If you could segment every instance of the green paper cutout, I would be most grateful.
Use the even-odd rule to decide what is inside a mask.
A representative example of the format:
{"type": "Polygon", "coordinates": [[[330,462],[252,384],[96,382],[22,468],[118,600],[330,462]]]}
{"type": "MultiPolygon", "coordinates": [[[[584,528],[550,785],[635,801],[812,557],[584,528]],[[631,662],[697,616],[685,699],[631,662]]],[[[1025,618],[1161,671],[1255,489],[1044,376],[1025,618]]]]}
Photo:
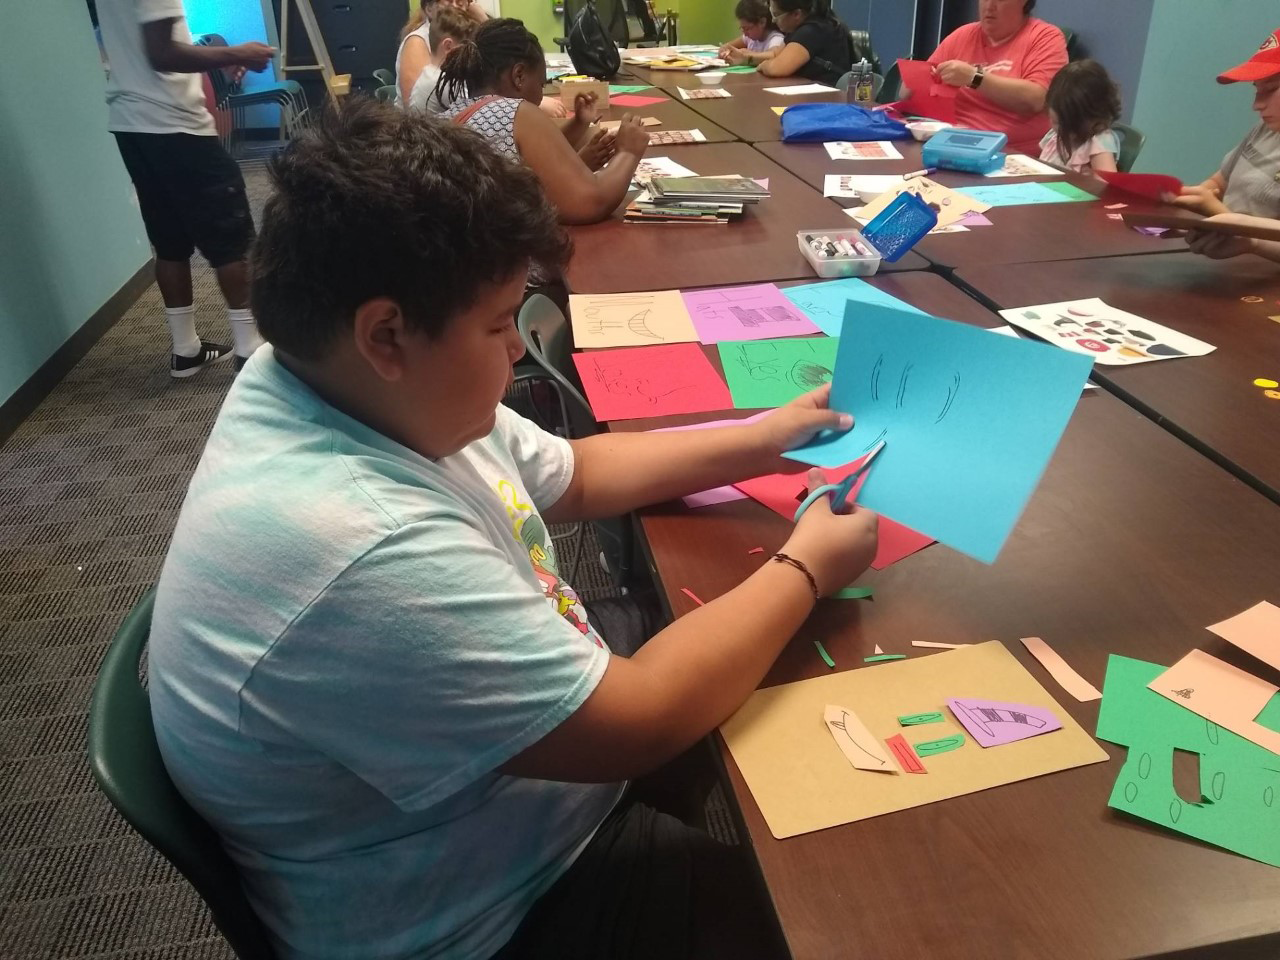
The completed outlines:
{"type": "Polygon", "coordinates": [[[651,85],[645,84],[634,85],[610,84],[609,89],[610,94],[627,94],[638,93],[646,90],[651,89],[651,85]]]}
{"type": "Polygon", "coordinates": [[[873,596],[873,587],[848,586],[831,595],[831,599],[867,599],[873,596]]]}
{"type": "Polygon", "coordinates": [[[753,65],[739,65],[737,66],[733,66],[721,68],[721,72],[728,73],[751,73],[756,72],[757,68],[753,65]]]}
{"type": "Polygon", "coordinates": [[[918,756],[922,758],[952,751],[964,745],[966,739],[963,734],[955,734],[944,738],[914,744],[913,747],[918,756]]]}
{"type": "Polygon", "coordinates": [[[814,641],[814,644],[818,652],[829,668],[835,668],[835,663],[826,650],[820,641],[814,641]]]}
{"type": "Polygon", "coordinates": [[[793,337],[781,339],[725,342],[717,344],[726,380],[737,409],[770,408],[783,405],[831,380],[840,339],[825,337],[793,337]]]}
{"type": "Polygon", "coordinates": [[[928,712],[909,715],[899,716],[897,719],[901,726],[911,726],[942,722],[945,718],[943,714],[939,712],[928,712]]]}
{"type": "Polygon", "coordinates": [[[1074,201],[1093,201],[1099,199],[1096,196],[1066,181],[1045,181],[1042,185],[1074,201]]]}
{"type": "Polygon", "coordinates": [[[895,660],[905,659],[905,654],[881,654],[864,658],[864,663],[872,663],[895,660]]]}
{"type": "MultiPolygon", "coordinates": [[[[1109,658],[1097,730],[1098,737],[1129,747],[1107,806],[1166,828],[1274,866],[1280,866],[1280,757],[1162,697],[1145,686],[1167,668],[1154,664],[1114,655],[1109,658]],[[1199,754],[1202,802],[1190,804],[1179,797],[1173,786],[1173,749],[1183,749],[1199,754]]],[[[1280,729],[1280,697],[1273,696],[1256,720],[1271,729],[1280,729]]]]}

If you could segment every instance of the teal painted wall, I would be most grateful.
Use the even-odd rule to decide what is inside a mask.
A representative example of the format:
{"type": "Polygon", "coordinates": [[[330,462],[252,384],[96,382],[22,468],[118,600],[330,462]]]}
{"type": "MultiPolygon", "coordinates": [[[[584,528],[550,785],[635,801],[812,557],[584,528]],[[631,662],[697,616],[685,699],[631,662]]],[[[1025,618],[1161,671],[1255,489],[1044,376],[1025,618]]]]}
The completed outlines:
{"type": "Polygon", "coordinates": [[[1255,52],[1268,33],[1280,25],[1280,5],[1272,0],[1156,0],[1153,7],[1142,70],[1133,109],[1133,123],[1147,135],[1147,142],[1134,170],[1172,174],[1187,182],[1199,182],[1216,170],[1224,156],[1258,120],[1250,108],[1254,88],[1248,84],[1218,85],[1215,80],[1218,73],[1241,62],[1255,52]]]}
{"type": "Polygon", "coordinates": [[[106,126],[105,79],[87,9],[82,2],[7,2],[0,18],[0,59],[6,81],[0,85],[0,281],[0,403],[5,401],[149,259],[150,253],[130,183],[106,126]]]}

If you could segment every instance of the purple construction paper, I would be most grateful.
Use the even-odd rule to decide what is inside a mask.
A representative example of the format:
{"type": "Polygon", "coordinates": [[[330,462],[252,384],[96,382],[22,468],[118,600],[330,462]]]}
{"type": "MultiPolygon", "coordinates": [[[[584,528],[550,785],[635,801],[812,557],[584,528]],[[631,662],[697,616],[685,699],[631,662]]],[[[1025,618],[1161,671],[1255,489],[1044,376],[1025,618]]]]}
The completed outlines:
{"type": "MultiPolygon", "coordinates": [[[[734,486],[726,485],[691,494],[681,498],[686,506],[692,509],[749,498],[734,486]]],[[[665,432],[704,429],[708,428],[749,424],[757,421],[771,412],[765,411],[746,418],[738,419],[724,419],[657,429],[650,432],[665,432]]]]}
{"type": "Polygon", "coordinates": [[[968,227],[993,225],[993,223],[985,214],[974,212],[965,216],[958,221],[958,224],[968,227]]]}
{"type": "Polygon", "coordinates": [[[771,283],[681,292],[701,342],[707,344],[729,341],[755,340],[817,334],[823,332],[771,283]]]}
{"type": "Polygon", "coordinates": [[[962,725],[982,747],[998,746],[1061,729],[1062,725],[1053,712],[1044,708],[1015,703],[973,698],[955,698],[947,701],[948,706],[962,725]]]}

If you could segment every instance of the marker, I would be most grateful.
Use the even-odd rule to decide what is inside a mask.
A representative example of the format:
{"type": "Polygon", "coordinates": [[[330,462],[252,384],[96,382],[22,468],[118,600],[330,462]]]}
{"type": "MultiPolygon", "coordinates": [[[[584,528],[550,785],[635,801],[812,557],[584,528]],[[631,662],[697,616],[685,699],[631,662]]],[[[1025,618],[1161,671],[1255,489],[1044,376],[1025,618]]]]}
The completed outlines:
{"type": "Polygon", "coordinates": [[[919,177],[928,175],[936,172],[936,168],[923,168],[923,169],[902,175],[904,180],[908,180],[919,177]]]}
{"type": "Polygon", "coordinates": [[[815,252],[819,252],[822,248],[821,244],[811,235],[805,235],[803,239],[815,252]]]}

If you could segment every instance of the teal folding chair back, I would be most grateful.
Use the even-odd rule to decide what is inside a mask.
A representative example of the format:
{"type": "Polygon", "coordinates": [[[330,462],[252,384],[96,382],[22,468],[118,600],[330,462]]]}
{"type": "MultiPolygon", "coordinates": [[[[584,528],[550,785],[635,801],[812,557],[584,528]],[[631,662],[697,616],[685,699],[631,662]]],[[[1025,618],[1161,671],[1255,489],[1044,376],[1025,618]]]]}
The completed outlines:
{"type": "Polygon", "coordinates": [[[571,406],[590,414],[590,407],[575,382],[576,374],[571,357],[571,341],[568,323],[560,309],[551,299],[541,294],[532,294],[522,305],[517,318],[517,326],[528,355],[535,364],[557,381],[566,394],[571,406]]]}
{"type": "Polygon", "coordinates": [[[92,773],[99,786],[126,821],[182,873],[209,907],[215,923],[241,960],[273,960],[273,953],[263,927],[245,897],[236,868],[224,850],[216,833],[181,796],[166,771],[155,737],[147,692],[139,678],[139,663],[148,640],[155,595],[154,588],[141,598],[121,625],[106,654],[95,685],[89,714],[88,753],[92,773]]]}
{"type": "Polygon", "coordinates": [[[378,81],[381,86],[394,86],[396,82],[395,74],[390,70],[386,68],[376,68],[371,73],[372,77],[378,81]]]}
{"type": "Polygon", "coordinates": [[[378,87],[375,91],[375,97],[379,100],[385,102],[394,102],[397,92],[397,87],[394,85],[385,85],[378,87]]]}
{"type": "Polygon", "coordinates": [[[1130,172],[1145,143],[1145,136],[1140,130],[1127,124],[1116,121],[1112,126],[1120,138],[1120,152],[1117,158],[1117,168],[1122,172],[1130,172]]]}

